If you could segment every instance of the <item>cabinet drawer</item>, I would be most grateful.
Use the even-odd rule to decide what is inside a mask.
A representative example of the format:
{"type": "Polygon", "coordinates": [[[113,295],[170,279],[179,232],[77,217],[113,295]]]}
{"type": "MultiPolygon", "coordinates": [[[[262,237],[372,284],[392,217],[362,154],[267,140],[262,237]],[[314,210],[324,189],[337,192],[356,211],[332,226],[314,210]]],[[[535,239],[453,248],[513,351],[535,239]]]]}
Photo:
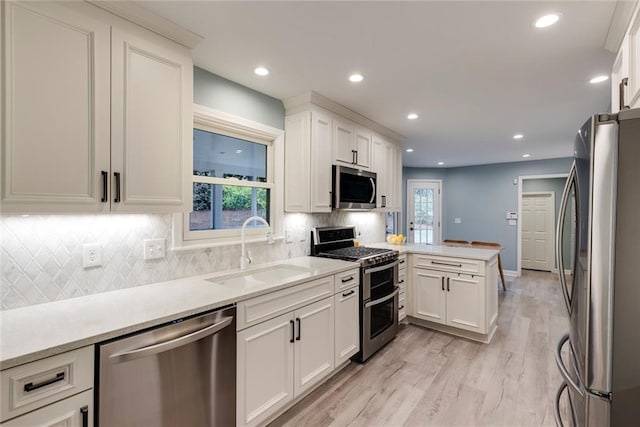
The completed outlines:
{"type": "Polygon", "coordinates": [[[399,270],[401,271],[407,267],[407,255],[405,254],[401,255],[400,255],[398,259],[399,263],[399,270]]]}
{"type": "Polygon", "coordinates": [[[406,291],[407,285],[407,280],[406,269],[401,269],[403,270],[399,270],[398,277],[398,284],[401,293],[406,291]]]}
{"type": "Polygon", "coordinates": [[[414,262],[414,267],[423,268],[428,268],[434,270],[462,273],[484,276],[484,262],[480,261],[461,258],[432,256],[422,255],[415,255],[414,262]]]}
{"type": "Polygon", "coordinates": [[[238,303],[237,308],[237,330],[241,330],[247,327],[254,325],[305,305],[329,296],[334,295],[334,276],[329,276],[324,278],[319,279],[267,294],[238,303]]]}
{"type": "Polygon", "coordinates": [[[85,390],[92,388],[94,373],[94,346],[89,346],[83,348],[47,358],[5,370],[1,372],[2,396],[2,421],[12,418],[85,390]]]}
{"type": "Polygon", "coordinates": [[[1,427],[30,427],[34,426],[47,427],[92,427],[94,415],[93,408],[93,390],[88,390],[72,397],[29,413],[0,424],[1,427]]]}
{"type": "Polygon", "coordinates": [[[359,269],[353,269],[346,272],[335,275],[335,291],[336,293],[354,286],[359,285],[359,269]]]}
{"type": "Polygon", "coordinates": [[[398,314],[398,320],[403,320],[406,316],[407,309],[406,302],[406,293],[401,291],[399,295],[398,314]]]}

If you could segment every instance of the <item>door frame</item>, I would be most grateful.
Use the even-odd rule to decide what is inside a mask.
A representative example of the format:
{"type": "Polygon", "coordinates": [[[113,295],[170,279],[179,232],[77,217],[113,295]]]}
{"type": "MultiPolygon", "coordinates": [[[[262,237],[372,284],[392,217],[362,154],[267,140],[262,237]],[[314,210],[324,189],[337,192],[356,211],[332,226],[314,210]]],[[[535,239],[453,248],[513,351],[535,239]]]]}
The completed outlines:
{"type": "Polygon", "coordinates": [[[522,197],[523,181],[533,179],[541,179],[566,178],[570,175],[567,173],[562,173],[558,174],[553,174],[531,175],[518,176],[518,210],[517,233],[517,270],[514,275],[517,277],[521,276],[522,269],[521,266],[522,240],[522,197]]]}
{"type": "Polygon", "coordinates": [[[409,229],[410,224],[409,217],[411,210],[413,199],[410,195],[409,189],[412,184],[437,184],[439,191],[436,199],[437,203],[436,209],[438,218],[438,224],[437,231],[434,235],[434,244],[440,244],[442,240],[442,195],[443,191],[442,186],[442,180],[434,179],[407,179],[406,184],[406,205],[407,209],[405,218],[406,222],[406,227],[407,241],[410,241],[409,237],[411,233],[409,229]]]}
{"type": "MultiPolygon", "coordinates": [[[[556,207],[555,204],[555,197],[556,193],[553,191],[535,191],[531,192],[522,192],[522,198],[529,196],[536,196],[551,197],[551,211],[553,222],[553,226],[551,232],[550,231],[551,237],[550,242],[547,244],[551,246],[551,251],[554,257],[551,261],[551,267],[549,271],[556,272],[557,270],[555,259],[555,250],[556,252],[555,244],[556,228],[557,220],[555,216],[556,207]]],[[[520,263],[521,261],[521,255],[520,257],[520,263]]]]}

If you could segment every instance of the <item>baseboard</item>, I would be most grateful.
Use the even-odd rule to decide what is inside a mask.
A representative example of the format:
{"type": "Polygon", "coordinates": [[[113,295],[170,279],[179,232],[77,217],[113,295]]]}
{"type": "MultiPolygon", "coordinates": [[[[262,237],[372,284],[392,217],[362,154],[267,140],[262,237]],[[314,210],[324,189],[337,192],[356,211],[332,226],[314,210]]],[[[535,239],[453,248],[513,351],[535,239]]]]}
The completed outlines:
{"type": "Polygon", "coordinates": [[[507,270],[503,270],[504,275],[508,277],[520,277],[520,274],[517,272],[519,271],[507,270]]]}

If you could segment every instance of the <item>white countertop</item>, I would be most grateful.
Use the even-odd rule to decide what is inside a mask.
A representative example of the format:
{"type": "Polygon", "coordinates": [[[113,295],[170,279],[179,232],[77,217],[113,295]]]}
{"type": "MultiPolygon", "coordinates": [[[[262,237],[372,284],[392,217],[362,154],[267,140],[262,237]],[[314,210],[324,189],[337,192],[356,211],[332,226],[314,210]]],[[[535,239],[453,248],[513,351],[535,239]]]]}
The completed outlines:
{"type": "Polygon", "coordinates": [[[489,261],[501,251],[488,248],[484,249],[469,247],[465,247],[421,244],[413,244],[393,245],[386,243],[366,244],[369,247],[398,250],[401,254],[408,253],[453,257],[471,259],[485,261],[489,261]]]}
{"type": "Polygon", "coordinates": [[[205,279],[236,273],[240,270],[230,270],[98,294],[20,308],[0,312],[0,369],[5,369],[139,330],[241,301],[256,296],[355,268],[360,267],[357,263],[314,257],[300,257],[251,267],[245,271],[258,270],[268,266],[284,264],[307,268],[309,272],[302,272],[294,277],[251,288],[241,287],[234,288],[214,283],[205,279]]]}

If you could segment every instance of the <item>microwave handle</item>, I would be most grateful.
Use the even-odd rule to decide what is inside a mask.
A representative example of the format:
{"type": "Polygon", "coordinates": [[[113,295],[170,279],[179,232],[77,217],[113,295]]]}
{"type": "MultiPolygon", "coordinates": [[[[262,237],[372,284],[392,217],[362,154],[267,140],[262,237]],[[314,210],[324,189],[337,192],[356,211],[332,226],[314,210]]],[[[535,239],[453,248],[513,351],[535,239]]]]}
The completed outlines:
{"type": "Polygon", "coordinates": [[[369,178],[372,186],[372,195],[371,199],[369,203],[374,203],[376,198],[376,184],[373,178],[369,178]]]}

